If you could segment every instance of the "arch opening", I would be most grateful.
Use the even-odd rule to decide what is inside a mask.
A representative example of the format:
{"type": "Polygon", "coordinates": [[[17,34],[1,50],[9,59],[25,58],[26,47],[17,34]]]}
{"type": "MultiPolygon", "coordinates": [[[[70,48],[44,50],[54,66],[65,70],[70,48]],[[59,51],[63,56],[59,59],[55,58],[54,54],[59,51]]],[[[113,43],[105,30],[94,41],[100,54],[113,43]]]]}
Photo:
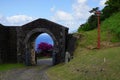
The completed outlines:
{"type": "Polygon", "coordinates": [[[35,53],[37,58],[36,63],[37,61],[37,65],[47,64],[48,65],[52,65],[53,64],[53,60],[52,56],[53,54],[54,42],[51,36],[47,33],[42,33],[38,35],[35,40],[35,53]]]}
{"type": "Polygon", "coordinates": [[[36,65],[37,63],[39,64],[47,64],[51,65],[49,64],[50,62],[52,66],[53,65],[55,64],[55,57],[56,59],[55,55],[53,55],[56,45],[57,41],[55,38],[55,37],[52,33],[48,31],[43,29],[42,31],[41,29],[39,30],[38,29],[31,31],[27,37],[25,39],[25,44],[26,48],[25,55],[26,56],[25,59],[25,64],[28,65],[36,65]],[[50,51],[45,51],[41,53],[41,51],[39,48],[40,51],[37,51],[37,47],[40,43],[41,45],[41,42],[47,43],[47,44],[52,46],[52,50],[50,51]],[[41,59],[39,62],[39,58],[43,58],[44,57],[50,57],[48,59],[44,60],[44,63],[43,62],[41,59]],[[49,52],[47,53],[49,54],[41,55],[43,53],[44,54],[45,52],[49,52]],[[43,39],[45,38],[49,40],[47,40],[43,39]],[[44,38],[40,38],[43,37],[44,36],[44,38]],[[41,39],[41,41],[38,40],[41,39]],[[50,54],[52,55],[47,55],[50,54]]]}

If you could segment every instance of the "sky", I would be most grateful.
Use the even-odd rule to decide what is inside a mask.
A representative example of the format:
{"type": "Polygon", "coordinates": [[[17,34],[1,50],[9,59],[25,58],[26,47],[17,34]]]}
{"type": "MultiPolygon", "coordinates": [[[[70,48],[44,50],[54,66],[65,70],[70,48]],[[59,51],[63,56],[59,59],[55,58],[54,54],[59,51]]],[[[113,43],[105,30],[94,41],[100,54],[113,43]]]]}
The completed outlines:
{"type": "Polygon", "coordinates": [[[35,43],[35,50],[37,50],[38,46],[41,42],[44,42],[52,45],[53,46],[54,46],[54,42],[52,38],[49,34],[44,33],[42,34],[41,34],[36,38],[35,43]]]}
{"type": "Polygon", "coordinates": [[[107,1],[105,0],[0,0],[0,23],[7,26],[20,26],[30,22],[36,19],[41,18],[47,19],[51,21],[53,21],[57,23],[67,27],[69,28],[69,32],[73,32],[76,31],[81,24],[85,23],[88,18],[91,14],[89,12],[92,8],[99,7],[100,7],[100,9],[104,8],[105,5],[103,4],[107,1]]]}

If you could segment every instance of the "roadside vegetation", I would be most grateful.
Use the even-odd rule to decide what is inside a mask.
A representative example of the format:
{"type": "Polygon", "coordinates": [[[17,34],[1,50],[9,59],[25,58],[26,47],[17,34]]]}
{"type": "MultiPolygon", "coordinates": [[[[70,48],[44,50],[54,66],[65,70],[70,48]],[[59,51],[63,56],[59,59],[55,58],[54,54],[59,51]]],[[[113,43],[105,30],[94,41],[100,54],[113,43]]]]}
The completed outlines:
{"type": "MultiPolygon", "coordinates": [[[[101,16],[100,14],[101,19],[100,17],[101,21],[102,22],[113,15],[114,14],[118,12],[120,12],[120,6],[119,8],[120,2],[120,0],[113,0],[115,1],[111,0],[107,0],[105,4],[107,5],[101,10],[101,16]]],[[[81,24],[78,30],[79,32],[82,31],[89,31],[94,29],[97,28],[97,18],[96,20],[97,16],[94,14],[92,14],[84,24],[81,24]]],[[[95,9],[99,10],[99,8],[95,7],[97,8],[93,8],[93,10],[97,10],[95,9]]],[[[117,30],[117,32],[118,32],[118,31],[117,30]]],[[[120,34],[120,31],[119,32],[120,34]]]]}
{"type": "MultiPolygon", "coordinates": [[[[105,20],[101,23],[101,46],[102,48],[109,47],[117,46],[118,45],[119,47],[120,41],[120,33],[119,35],[120,27],[120,22],[119,24],[120,20],[120,13],[119,12],[114,14],[113,15],[105,20]]],[[[86,48],[96,48],[97,42],[97,29],[93,29],[95,30],[85,31],[81,31],[76,34],[80,34],[81,36],[82,37],[78,40],[79,46],[86,48]]]]}
{"type": "Polygon", "coordinates": [[[108,0],[106,3],[108,5],[103,10],[104,12],[108,12],[108,13],[106,13],[106,14],[102,15],[102,18],[104,16],[104,19],[102,20],[102,22],[101,22],[101,48],[99,49],[96,48],[97,47],[97,26],[95,27],[94,25],[93,28],[90,28],[91,26],[90,25],[93,25],[96,24],[94,22],[95,22],[92,18],[89,18],[89,20],[88,21],[92,21],[93,20],[94,21],[93,23],[94,23],[94,24],[92,24],[92,22],[90,22],[90,24],[88,24],[88,22],[85,23],[86,23],[80,26],[80,28],[78,29],[78,32],[75,34],[81,37],[79,37],[77,42],[77,47],[74,53],[74,58],[69,63],[66,64],[59,64],[59,65],[57,65],[49,69],[47,72],[48,76],[50,77],[50,80],[120,80],[120,62],[119,61],[120,61],[119,55],[120,56],[120,13],[119,10],[120,10],[120,7],[118,7],[118,4],[120,3],[119,0],[116,1],[113,1],[113,0],[108,0]],[[114,11],[112,13],[109,13],[109,12],[111,12],[111,9],[114,9],[114,11]]]}
{"type": "Polygon", "coordinates": [[[23,64],[9,64],[5,63],[7,64],[0,64],[0,71],[5,71],[13,69],[25,67],[25,65],[23,64]]]}
{"type": "Polygon", "coordinates": [[[73,60],[72,60],[68,63],[63,65],[63,64],[58,65],[49,69],[47,73],[50,78],[50,80],[120,80],[120,62],[119,64],[120,58],[119,59],[120,52],[119,54],[120,50],[120,47],[109,48],[105,49],[97,50],[93,49],[95,50],[82,49],[79,47],[78,47],[75,52],[75,56],[73,60]]]}

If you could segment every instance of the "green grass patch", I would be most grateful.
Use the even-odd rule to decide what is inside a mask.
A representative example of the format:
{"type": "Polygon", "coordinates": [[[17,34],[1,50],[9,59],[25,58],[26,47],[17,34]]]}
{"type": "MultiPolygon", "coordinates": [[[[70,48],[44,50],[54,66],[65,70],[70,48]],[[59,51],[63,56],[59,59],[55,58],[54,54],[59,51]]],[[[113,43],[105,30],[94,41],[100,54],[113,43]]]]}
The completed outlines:
{"type": "MultiPolygon", "coordinates": [[[[103,40],[107,40],[108,42],[108,40],[112,42],[120,42],[120,12],[116,13],[114,13],[111,17],[107,18],[102,22],[101,23],[100,27],[101,29],[101,38],[103,38],[105,39],[100,39],[103,40]],[[105,37],[106,37],[107,38],[105,38],[105,37]]],[[[90,37],[92,35],[96,36],[97,30],[96,28],[96,32],[93,30],[89,32],[90,31],[85,31],[88,33],[90,33],[90,37]],[[95,33],[94,34],[94,32],[95,32],[95,33]]]]}
{"type": "Polygon", "coordinates": [[[62,64],[56,66],[51,68],[52,69],[49,69],[47,73],[48,75],[51,79],[52,80],[120,80],[120,61],[119,63],[120,59],[119,57],[120,55],[120,47],[111,48],[98,50],[93,50],[81,49],[79,46],[76,50],[74,59],[70,62],[69,63],[64,65],[62,64]]]}
{"type": "Polygon", "coordinates": [[[13,69],[25,67],[25,65],[23,64],[0,64],[0,71],[4,71],[13,69]]]}
{"type": "Polygon", "coordinates": [[[107,37],[110,37],[112,43],[113,42],[120,42],[120,34],[119,36],[120,32],[120,12],[117,13],[113,14],[112,16],[108,18],[104,21],[103,21],[101,25],[101,29],[103,32],[105,31],[109,32],[108,33],[109,36],[110,34],[112,35],[107,37]]]}
{"type": "MultiPolygon", "coordinates": [[[[79,39],[82,41],[79,41],[79,46],[84,47],[90,46],[91,45],[95,47],[98,47],[96,46],[97,44],[97,38],[98,38],[97,34],[98,36],[97,29],[94,30],[85,32],[81,32],[81,33],[83,36],[83,37],[79,39]]],[[[108,32],[106,31],[102,31],[101,29],[101,42],[106,41],[110,41],[112,39],[108,36],[108,32]],[[108,37],[109,37],[109,38],[108,39],[108,37]]]]}
{"type": "MultiPolygon", "coordinates": [[[[100,25],[101,29],[101,42],[115,43],[120,42],[120,13],[119,12],[115,14],[109,18],[108,18],[102,22],[101,23],[101,27],[100,25]]],[[[79,44],[79,46],[87,48],[86,47],[93,45],[91,46],[96,47],[98,46],[96,46],[97,44],[97,33],[98,35],[97,29],[96,29],[89,31],[84,31],[86,32],[82,31],[78,33],[80,33],[84,36],[80,39],[79,44]]]]}
{"type": "Polygon", "coordinates": [[[89,31],[77,33],[82,35],[82,37],[76,42],[78,43],[76,51],[74,53],[74,57],[72,61],[71,61],[67,64],[60,64],[51,68],[47,71],[47,73],[51,80],[120,80],[120,57],[119,59],[120,53],[120,47],[107,48],[111,46],[109,45],[114,45],[114,43],[120,42],[120,13],[118,12],[101,23],[101,49],[94,49],[96,46],[97,48],[97,29],[89,31]],[[95,47],[94,48],[90,50],[89,46],[95,47]]]}

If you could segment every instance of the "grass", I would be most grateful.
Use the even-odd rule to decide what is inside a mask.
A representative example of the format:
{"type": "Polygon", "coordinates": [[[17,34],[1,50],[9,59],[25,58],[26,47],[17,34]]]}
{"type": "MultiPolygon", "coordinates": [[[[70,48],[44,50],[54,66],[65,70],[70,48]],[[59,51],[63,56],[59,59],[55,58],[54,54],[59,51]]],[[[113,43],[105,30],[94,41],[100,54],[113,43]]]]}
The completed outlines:
{"type": "Polygon", "coordinates": [[[96,50],[80,49],[79,46],[76,50],[75,54],[75,58],[70,62],[69,63],[64,65],[62,64],[56,66],[48,70],[47,75],[48,73],[48,75],[51,79],[52,80],[120,80],[120,62],[119,64],[120,58],[119,59],[120,53],[120,47],[110,48],[106,49],[96,50]]]}
{"type": "MultiPolygon", "coordinates": [[[[96,47],[97,43],[97,29],[94,30],[85,32],[81,32],[81,33],[83,37],[81,39],[80,37],[78,44],[79,42],[79,46],[86,48],[86,47],[91,46],[96,47]]],[[[113,37],[110,36],[113,34],[109,34],[109,36],[107,31],[102,31],[101,29],[101,42],[112,42],[110,41],[113,37]]]]}
{"type": "Polygon", "coordinates": [[[101,27],[103,28],[101,28],[103,32],[107,31],[109,35],[110,33],[111,35],[111,37],[109,36],[111,38],[111,42],[120,42],[120,35],[117,34],[120,34],[120,22],[119,24],[120,20],[120,12],[113,14],[113,17],[112,15],[109,19],[108,17],[104,22],[103,21],[101,27]]]}
{"type": "Polygon", "coordinates": [[[0,64],[0,71],[4,71],[13,69],[18,68],[25,67],[25,65],[23,64],[0,64]]]}
{"type": "Polygon", "coordinates": [[[97,29],[91,31],[83,32],[79,33],[82,34],[82,38],[78,39],[78,44],[75,52],[74,53],[74,57],[69,63],[65,64],[60,64],[53,67],[48,70],[47,73],[50,78],[50,80],[120,80],[120,57],[119,59],[120,53],[120,46],[118,47],[113,46],[115,47],[110,48],[107,43],[110,43],[110,45],[113,45],[119,42],[120,42],[120,38],[116,36],[116,32],[119,32],[120,30],[120,13],[117,13],[112,16],[104,21],[101,25],[101,49],[94,49],[96,47],[97,43],[97,29]],[[95,47],[92,49],[87,48],[90,46],[95,47]]]}
{"type": "MultiPolygon", "coordinates": [[[[104,21],[101,23],[101,42],[114,43],[120,42],[120,35],[116,35],[119,34],[120,34],[120,22],[119,24],[120,20],[120,13],[119,12],[115,14],[109,18],[108,18],[104,21]]],[[[81,39],[80,37],[79,46],[80,46],[85,48],[92,45],[94,47],[96,47],[97,43],[97,29],[94,29],[94,30],[83,32],[79,32],[81,33],[83,37],[81,39]]]]}

